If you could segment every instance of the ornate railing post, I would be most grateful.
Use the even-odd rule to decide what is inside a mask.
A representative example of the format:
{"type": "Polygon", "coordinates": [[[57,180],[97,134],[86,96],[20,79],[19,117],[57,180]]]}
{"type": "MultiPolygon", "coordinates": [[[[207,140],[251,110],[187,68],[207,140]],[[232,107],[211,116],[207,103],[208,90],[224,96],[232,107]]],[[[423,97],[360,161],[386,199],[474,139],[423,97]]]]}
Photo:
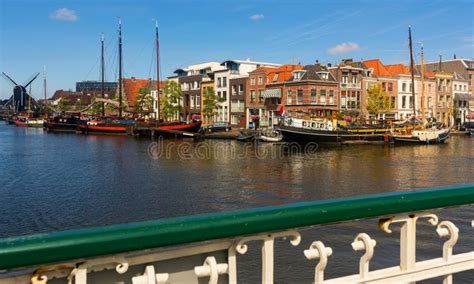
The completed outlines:
{"type": "Polygon", "coordinates": [[[324,271],[327,265],[328,257],[332,255],[333,252],[331,247],[325,247],[321,241],[316,241],[311,244],[310,248],[304,251],[304,254],[307,259],[310,260],[319,258],[320,259],[319,263],[315,266],[315,274],[314,283],[318,284],[322,284],[324,280],[324,271]]]}
{"type": "Polygon", "coordinates": [[[132,283],[135,284],[159,284],[163,283],[164,284],[168,279],[169,275],[166,273],[155,273],[155,269],[153,265],[148,265],[146,267],[143,275],[133,277],[132,279],[132,283]]]}
{"type": "Polygon", "coordinates": [[[366,251],[364,255],[360,258],[359,268],[359,272],[360,278],[364,279],[368,275],[369,269],[369,264],[371,259],[372,259],[374,252],[374,247],[376,246],[376,242],[375,240],[370,238],[370,236],[365,233],[360,233],[354,240],[353,244],[352,242],[352,247],[355,251],[364,250],[366,251]]]}
{"type": "Polygon", "coordinates": [[[290,242],[293,246],[297,246],[301,240],[301,235],[297,231],[292,230],[288,231],[273,233],[242,238],[235,246],[236,251],[244,255],[247,251],[248,247],[245,243],[249,241],[259,240],[263,241],[262,248],[262,283],[266,284],[273,283],[274,269],[274,240],[277,238],[281,238],[286,239],[287,237],[291,237],[290,242]]]}
{"type": "MultiPolygon", "coordinates": [[[[436,231],[440,237],[444,237],[449,236],[448,240],[444,242],[443,247],[443,260],[448,261],[452,258],[452,251],[455,244],[457,243],[459,235],[459,230],[452,222],[448,221],[442,221],[438,226],[436,231]]],[[[452,274],[445,276],[443,280],[443,284],[452,284],[452,274]]]]}
{"type": "Polygon", "coordinates": [[[218,264],[215,258],[216,257],[211,256],[206,258],[202,266],[198,266],[194,268],[195,274],[199,277],[209,277],[209,284],[217,284],[218,282],[218,278],[219,274],[223,274],[228,273],[228,264],[222,263],[224,264],[218,264]]]}

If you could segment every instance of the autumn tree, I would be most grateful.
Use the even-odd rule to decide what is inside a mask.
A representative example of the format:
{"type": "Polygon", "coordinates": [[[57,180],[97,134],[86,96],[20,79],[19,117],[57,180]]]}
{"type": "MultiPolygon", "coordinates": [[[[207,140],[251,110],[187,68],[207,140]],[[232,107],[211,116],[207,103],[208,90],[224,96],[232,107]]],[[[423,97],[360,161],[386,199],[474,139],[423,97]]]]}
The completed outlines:
{"type": "Polygon", "coordinates": [[[389,97],[383,89],[378,85],[374,85],[369,88],[367,92],[368,94],[367,104],[366,108],[369,113],[370,114],[377,115],[377,114],[385,112],[390,109],[390,101],[389,97]]]}

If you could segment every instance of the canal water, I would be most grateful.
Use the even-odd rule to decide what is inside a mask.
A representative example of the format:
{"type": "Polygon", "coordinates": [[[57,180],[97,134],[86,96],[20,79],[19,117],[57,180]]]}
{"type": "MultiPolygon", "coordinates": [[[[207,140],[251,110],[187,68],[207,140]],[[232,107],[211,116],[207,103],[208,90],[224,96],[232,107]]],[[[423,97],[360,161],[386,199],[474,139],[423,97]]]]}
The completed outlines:
{"type": "MultiPolygon", "coordinates": [[[[20,128],[0,123],[0,237],[4,237],[187,215],[350,196],[470,183],[474,183],[474,138],[453,136],[445,145],[396,147],[387,145],[356,145],[325,148],[313,148],[304,153],[272,144],[245,144],[235,141],[211,140],[198,144],[188,140],[152,140],[118,136],[92,136],[46,133],[41,129],[20,128]]],[[[320,240],[333,248],[334,254],[330,257],[326,275],[330,277],[357,272],[360,253],[351,251],[350,243],[359,232],[366,232],[378,241],[371,269],[396,265],[399,257],[397,224],[391,236],[377,230],[377,219],[311,228],[302,232],[303,242],[296,248],[281,240],[276,245],[276,280],[282,283],[307,282],[312,280],[316,261],[306,261],[302,252],[313,241],[320,240]]],[[[452,220],[460,229],[460,239],[454,253],[474,250],[474,228],[469,227],[474,215],[474,205],[461,208],[438,211],[441,220],[452,220]]],[[[418,236],[418,260],[441,256],[443,242],[429,224],[420,222],[418,236]]],[[[250,282],[259,281],[261,275],[254,269],[260,267],[259,244],[251,243],[248,254],[240,257],[239,279],[250,282]],[[242,270],[255,272],[245,274],[242,270]]],[[[474,279],[473,273],[465,273],[455,278],[462,283],[474,279]]]]}

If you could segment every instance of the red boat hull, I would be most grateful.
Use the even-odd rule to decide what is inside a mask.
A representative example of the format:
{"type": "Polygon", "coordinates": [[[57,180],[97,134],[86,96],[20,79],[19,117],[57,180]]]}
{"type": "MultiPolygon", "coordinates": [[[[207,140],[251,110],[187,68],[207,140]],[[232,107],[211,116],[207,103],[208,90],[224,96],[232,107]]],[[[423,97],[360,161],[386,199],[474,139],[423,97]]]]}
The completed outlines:
{"type": "Polygon", "coordinates": [[[15,125],[21,127],[26,127],[27,126],[27,122],[17,121],[15,121],[15,125]]]}
{"type": "Polygon", "coordinates": [[[87,134],[91,133],[98,134],[126,134],[126,130],[127,130],[126,126],[118,125],[90,125],[80,124],[79,127],[82,133],[87,134]]]}
{"type": "Polygon", "coordinates": [[[156,127],[151,127],[151,129],[171,130],[181,131],[186,132],[198,132],[201,127],[202,121],[197,121],[192,123],[186,124],[187,123],[179,124],[173,124],[165,125],[167,124],[159,125],[156,127]]]}

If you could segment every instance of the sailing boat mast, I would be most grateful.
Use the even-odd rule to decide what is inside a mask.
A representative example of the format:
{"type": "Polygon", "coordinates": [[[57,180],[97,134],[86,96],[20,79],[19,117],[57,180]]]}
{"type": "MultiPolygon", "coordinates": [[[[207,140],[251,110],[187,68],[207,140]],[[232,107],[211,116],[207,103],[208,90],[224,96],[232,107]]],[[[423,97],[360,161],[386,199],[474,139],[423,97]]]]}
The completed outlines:
{"type": "Polygon", "coordinates": [[[44,105],[45,119],[49,118],[48,117],[48,113],[47,100],[47,89],[46,72],[46,66],[44,66],[44,85],[43,83],[44,87],[44,105]]]}
{"type": "Polygon", "coordinates": [[[31,93],[32,95],[31,88],[31,84],[29,87],[28,102],[28,109],[27,116],[30,117],[31,107],[31,93]]]}
{"type": "Polygon", "coordinates": [[[425,112],[424,107],[425,102],[424,93],[424,71],[424,56],[423,43],[421,43],[421,65],[421,106],[422,118],[422,122],[424,125],[425,117],[425,112]]]}
{"type": "MultiPolygon", "coordinates": [[[[104,73],[104,35],[102,32],[101,37],[101,95],[102,99],[105,99],[104,87],[105,81],[104,83],[105,78],[104,73]]],[[[102,102],[102,108],[101,106],[102,117],[106,116],[105,115],[105,104],[103,100],[102,102]]]]}
{"type": "Polygon", "coordinates": [[[409,26],[409,40],[410,58],[410,64],[411,74],[412,90],[413,108],[413,114],[415,117],[416,119],[416,102],[415,93],[414,74],[414,65],[413,56],[412,41],[411,30],[411,26],[409,26]]]}
{"type": "Polygon", "coordinates": [[[118,81],[119,89],[119,118],[123,117],[122,116],[122,45],[121,26],[121,20],[119,17],[119,77],[118,81]]]}
{"type": "Polygon", "coordinates": [[[159,121],[161,117],[160,108],[160,73],[159,54],[159,40],[158,27],[158,23],[156,19],[155,21],[155,32],[156,52],[156,58],[157,78],[157,111],[158,115],[157,116],[157,120],[159,121]]]}

